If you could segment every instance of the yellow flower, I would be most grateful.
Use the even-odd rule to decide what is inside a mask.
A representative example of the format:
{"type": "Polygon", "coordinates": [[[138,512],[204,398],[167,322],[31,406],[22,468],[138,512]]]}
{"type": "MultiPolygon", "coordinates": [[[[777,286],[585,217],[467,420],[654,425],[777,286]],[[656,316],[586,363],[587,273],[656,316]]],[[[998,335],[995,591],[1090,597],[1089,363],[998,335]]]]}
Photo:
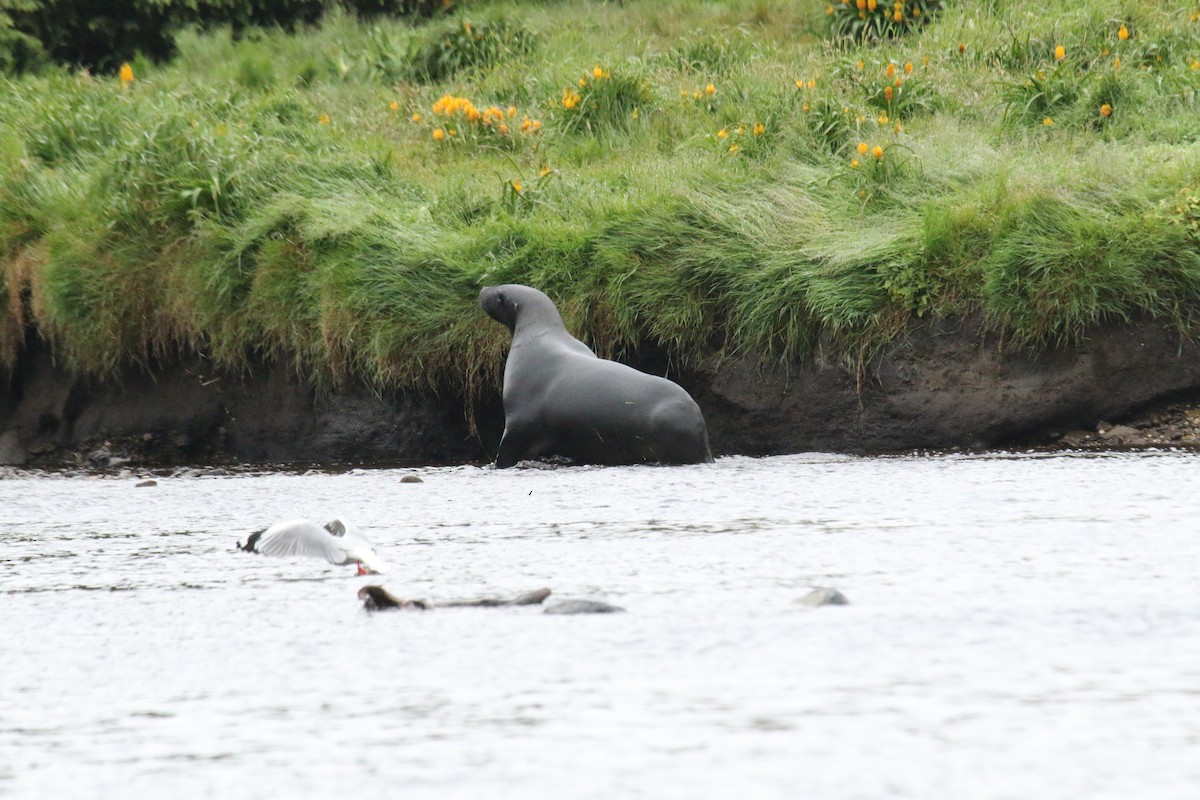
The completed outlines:
{"type": "Polygon", "coordinates": [[[419,113],[414,112],[410,118],[412,122],[416,123],[421,121],[422,117],[419,113]]]}
{"type": "Polygon", "coordinates": [[[318,124],[330,124],[330,119],[328,115],[323,112],[318,118],[318,124]]]}
{"type": "Polygon", "coordinates": [[[510,105],[507,109],[507,116],[511,118],[516,115],[517,111],[516,107],[510,105]]]}
{"type": "Polygon", "coordinates": [[[1119,40],[1124,41],[1129,38],[1129,32],[1126,25],[1122,24],[1118,32],[1118,36],[1119,40]]]}
{"type": "Polygon", "coordinates": [[[545,177],[551,173],[551,169],[546,165],[542,165],[540,170],[539,177],[545,177]]]}
{"type": "Polygon", "coordinates": [[[569,88],[564,89],[562,97],[562,105],[568,110],[576,107],[581,99],[580,95],[569,88]]]}
{"type": "Polygon", "coordinates": [[[736,130],[737,135],[741,136],[745,133],[745,129],[744,125],[739,124],[738,128],[736,130]]]}
{"type": "Polygon", "coordinates": [[[857,169],[860,165],[860,162],[856,159],[852,159],[850,163],[851,168],[857,169]]]}
{"type": "Polygon", "coordinates": [[[515,192],[519,193],[523,192],[523,187],[521,181],[518,179],[513,180],[511,185],[515,192]]]}
{"type": "Polygon", "coordinates": [[[856,0],[856,6],[859,11],[863,11],[866,7],[867,3],[866,0],[856,0]]]}
{"type": "Polygon", "coordinates": [[[397,101],[394,100],[389,103],[389,109],[392,111],[399,111],[399,105],[397,101]]]}
{"type": "Polygon", "coordinates": [[[869,150],[869,145],[865,142],[859,142],[857,146],[857,150],[860,155],[866,155],[869,150]]]}
{"type": "Polygon", "coordinates": [[[502,123],[498,126],[497,130],[500,135],[507,135],[509,132],[508,126],[502,123]]]}
{"type": "Polygon", "coordinates": [[[928,55],[924,55],[922,59],[922,62],[924,66],[928,66],[930,59],[928,55]]]}
{"type": "Polygon", "coordinates": [[[803,89],[805,85],[804,81],[802,80],[796,80],[795,85],[797,89],[803,89]]]}
{"type": "Polygon", "coordinates": [[[1053,119],[1050,117],[1045,117],[1043,120],[1043,125],[1047,127],[1053,126],[1055,124],[1053,119]]]}
{"type": "Polygon", "coordinates": [[[889,62],[885,70],[887,77],[892,78],[895,74],[895,63],[889,62]]]}
{"type": "Polygon", "coordinates": [[[1056,60],[1063,60],[1065,57],[1065,49],[1063,45],[1058,45],[1055,49],[1054,54],[1056,60]]]}
{"type": "Polygon", "coordinates": [[[895,23],[899,23],[903,21],[903,13],[898,7],[894,12],[893,16],[893,20],[895,23]]]}
{"type": "Polygon", "coordinates": [[[834,9],[832,5],[827,5],[825,8],[825,14],[827,15],[831,15],[834,13],[834,9]]]}
{"type": "Polygon", "coordinates": [[[1191,69],[1195,70],[1200,69],[1200,61],[1193,61],[1190,66],[1191,69]]]}
{"type": "Polygon", "coordinates": [[[578,84],[581,88],[586,87],[587,83],[586,78],[580,78],[578,84]]]}
{"type": "Polygon", "coordinates": [[[903,131],[903,126],[899,120],[894,122],[893,128],[897,135],[903,131]]]}
{"type": "Polygon", "coordinates": [[[887,86],[884,91],[885,99],[889,102],[893,101],[894,92],[892,86],[887,86]]]}
{"type": "Polygon", "coordinates": [[[1114,69],[1119,69],[1121,65],[1121,59],[1118,57],[1114,59],[1114,69]]]}
{"type": "Polygon", "coordinates": [[[1111,116],[1113,111],[1112,107],[1109,103],[1105,103],[1100,106],[1099,112],[1100,116],[1107,118],[1111,116]]]}
{"type": "Polygon", "coordinates": [[[736,142],[729,147],[729,152],[735,154],[740,150],[739,146],[736,142]]]}
{"type": "Polygon", "coordinates": [[[119,78],[123,86],[131,84],[134,80],[134,75],[133,70],[130,64],[127,62],[122,64],[119,70],[119,78]]]}
{"type": "Polygon", "coordinates": [[[444,131],[440,128],[432,130],[432,136],[435,141],[442,141],[445,135],[444,131]]]}
{"type": "Polygon", "coordinates": [[[707,95],[713,95],[716,91],[714,83],[708,83],[704,90],[707,95]]]}
{"type": "Polygon", "coordinates": [[[760,122],[755,124],[753,131],[754,136],[760,136],[765,132],[765,127],[763,123],[760,122]]]}
{"type": "Polygon", "coordinates": [[[809,89],[815,88],[816,84],[816,79],[814,78],[815,79],[810,79],[806,84],[809,89]]]}
{"type": "Polygon", "coordinates": [[[957,49],[960,55],[965,54],[966,47],[965,43],[960,42],[957,49]]]}
{"type": "Polygon", "coordinates": [[[867,0],[867,8],[870,12],[874,12],[877,7],[877,0],[867,0]]]}
{"type": "Polygon", "coordinates": [[[723,128],[717,132],[716,136],[720,139],[724,139],[728,137],[728,130],[723,128]]]}
{"type": "Polygon", "coordinates": [[[810,111],[810,104],[806,103],[802,105],[802,110],[805,114],[806,113],[810,111]]]}
{"type": "Polygon", "coordinates": [[[882,159],[884,155],[884,149],[880,146],[876,145],[872,150],[872,154],[877,160],[882,159]]]}
{"type": "Polygon", "coordinates": [[[909,62],[905,64],[904,70],[906,75],[910,75],[914,69],[913,63],[909,62]]]}
{"type": "Polygon", "coordinates": [[[877,119],[877,123],[880,125],[885,125],[889,123],[889,118],[886,112],[882,112],[877,119]]]}
{"type": "Polygon", "coordinates": [[[860,71],[864,69],[864,63],[861,59],[856,62],[856,69],[860,71]]]}

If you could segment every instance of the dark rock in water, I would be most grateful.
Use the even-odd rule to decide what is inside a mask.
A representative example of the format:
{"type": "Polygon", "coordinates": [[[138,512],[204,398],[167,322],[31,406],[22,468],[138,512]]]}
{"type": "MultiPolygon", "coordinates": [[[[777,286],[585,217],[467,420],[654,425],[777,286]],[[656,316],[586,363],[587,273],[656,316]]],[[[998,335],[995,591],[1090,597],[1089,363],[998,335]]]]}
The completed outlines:
{"type": "Polygon", "coordinates": [[[623,608],[600,601],[588,600],[564,600],[545,607],[544,614],[591,614],[625,612],[623,608]]]}
{"type": "Polygon", "coordinates": [[[812,606],[843,605],[848,605],[850,601],[839,591],[832,588],[816,588],[799,600],[801,604],[812,606]]]}
{"type": "Polygon", "coordinates": [[[405,475],[400,479],[400,483],[406,483],[410,484],[417,483],[423,483],[423,480],[419,477],[415,475],[405,475]]]}
{"type": "Polygon", "coordinates": [[[541,604],[551,593],[550,588],[544,588],[510,598],[498,598],[492,597],[467,600],[456,600],[431,604],[434,607],[446,608],[455,607],[488,607],[519,606],[541,604]]]}
{"type": "Polygon", "coordinates": [[[360,588],[357,594],[364,604],[364,608],[369,611],[394,610],[427,610],[427,604],[423,601],[398,598],[379,585],[368,585],[360,588]]]}
{"type": "Polygon", "coordinates": [[[153,479],[147,479],[139,482],[135,484],[135,488],[153,487],[157,485],[157,481],[153,479]]]}

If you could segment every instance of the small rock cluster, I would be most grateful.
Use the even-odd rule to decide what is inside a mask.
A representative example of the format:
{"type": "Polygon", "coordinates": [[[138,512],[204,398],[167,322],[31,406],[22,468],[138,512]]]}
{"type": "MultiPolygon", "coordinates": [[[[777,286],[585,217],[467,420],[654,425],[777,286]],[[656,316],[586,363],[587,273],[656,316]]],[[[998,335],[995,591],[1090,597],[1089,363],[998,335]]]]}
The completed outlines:
{"type": "Polygon", "coordinates": [[[1076,430],[1065,433],[1057,439],[1057,445],[1071,449],[1095,449],[1165,447],[1200,448],[1200,404],[1172,404],[1154,410],[1141,413],[1119,424],[1114,424],[1104,421],[1099,422],[1095,430],[1076,430]]]}

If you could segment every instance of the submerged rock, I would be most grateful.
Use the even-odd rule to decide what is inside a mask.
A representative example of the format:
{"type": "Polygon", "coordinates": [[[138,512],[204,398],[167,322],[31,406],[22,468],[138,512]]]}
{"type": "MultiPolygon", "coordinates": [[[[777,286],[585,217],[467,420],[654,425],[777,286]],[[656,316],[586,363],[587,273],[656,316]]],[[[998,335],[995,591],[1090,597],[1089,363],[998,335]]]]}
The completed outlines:
{"type": "Polygon", "coordinates": [[[545,608],[544,613],[565,615],[572,614],[591,614],[625,612],[625,609],[602,601],[588,600],[580,600],[565,600],[550,605],[545,608]]]}
{"type": "Polygon", "coordinates": [[[848,605],[850,601],[838,589],[819,587],[813,590],[798,601],[801,604],[809,606],[848,605]]]}

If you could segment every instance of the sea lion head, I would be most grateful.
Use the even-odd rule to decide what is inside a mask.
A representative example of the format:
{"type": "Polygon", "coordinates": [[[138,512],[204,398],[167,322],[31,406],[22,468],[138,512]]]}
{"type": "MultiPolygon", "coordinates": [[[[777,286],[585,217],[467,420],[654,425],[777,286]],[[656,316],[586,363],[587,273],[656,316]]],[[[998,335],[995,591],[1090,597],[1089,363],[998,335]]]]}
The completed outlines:
{"type": "Polygon", "coordinates": [[[518,312],[520,305],[517,296],[519,292],[515,290],[528,288],[517,285],[508,284],[483,288],[479,296],[479,303],[481,307],[490,317],[504,325],[511,331],[515,331],[518,312]]]}

